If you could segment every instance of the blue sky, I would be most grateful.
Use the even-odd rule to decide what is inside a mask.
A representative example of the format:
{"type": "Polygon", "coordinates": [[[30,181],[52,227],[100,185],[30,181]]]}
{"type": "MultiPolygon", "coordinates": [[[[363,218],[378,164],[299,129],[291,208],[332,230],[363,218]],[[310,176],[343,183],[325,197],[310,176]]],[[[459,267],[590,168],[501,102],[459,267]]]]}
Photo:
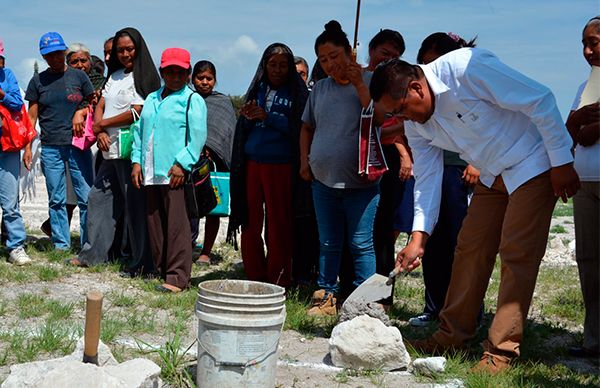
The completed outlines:
{"type": "MultiPolygon", "coordinates": [[[[55,0],[51,1],[31,0],[26,2],[3,0],[1,5],[0,36],[5,42],[7,65],[15,71],[23,89],[31,77],[34,59],[39,61],[41,70],[46,66],[38,52],[38,39],[44,32],[59,31],[68,43],[83,42],[96,54],[101,56],[103,41],[121,28],[132,25],[141,31],[157,63],[164,48],[177,46],[189,49],[193,60],[208,59],[217,65],[219,91],[230,94],[243,94],[253,75],[262,52],[268,44],[278,41],[288,44],[296,55],[304,56],[312,64],[315,58],[313,49],[314,41],[329,19],[338,19],[352,41],[356,0],[304,0],[300,1],[252,0],[118,0],[55,0]]],[[[505,63],[553,89],[561,112],[566,117],[578,86],[588,76],[589,68],[582,55],[581,42],[582,27],[589,18],[600,14],[600,2],[596,0],[495,1],[489,0],[363,0],[359,36],[359,62],[366,62],[368,41],[381,28],[397,29],[404,37],[408,48],[402,58],[412,62],[423,39],[434,31],[453,31],[467,39],[477,35],[479,46],[494,51],[505,63]]]]}

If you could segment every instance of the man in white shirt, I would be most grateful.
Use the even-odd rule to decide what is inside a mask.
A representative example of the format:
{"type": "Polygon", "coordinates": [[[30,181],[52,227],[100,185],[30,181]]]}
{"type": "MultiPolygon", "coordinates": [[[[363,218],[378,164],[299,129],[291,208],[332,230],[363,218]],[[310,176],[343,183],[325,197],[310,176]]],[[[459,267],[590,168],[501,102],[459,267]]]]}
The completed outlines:
{"type": "Polygon", "coordinates": [[[440,315],[441,326],[429,339],[411,342],[416,349],[428,353],[442,352],[463,347],[475,334],[477,317],[498,252],[503,263],[496,314],[484,345],[484,354],[477,368],[492,373],[508,368],[510,360],[519,355],[525,321],[534,289],[539,266],[545,251],[552,212],[558,196],[565,201],[579,189],[579,179],[572,166],[571,141],[556,106],[554,97],[548,89],[505,65],[492,53],[483,49],[465,48],[446,54],[428,65],[418,66],[399,60],[388,61],[375,70],[370,86],[371,95],[380,108],[405,120],[405,131],[414,155],[415,195],[415,214],[411,241],[397,256],[396,267],[403,271],[411,271],[419,265],[427,239],[434,227],[439,213],[443,167],[443,149],[460,153],[461,158],[482,172],[458,239],[451,279],[444,307],[440,315]]]}

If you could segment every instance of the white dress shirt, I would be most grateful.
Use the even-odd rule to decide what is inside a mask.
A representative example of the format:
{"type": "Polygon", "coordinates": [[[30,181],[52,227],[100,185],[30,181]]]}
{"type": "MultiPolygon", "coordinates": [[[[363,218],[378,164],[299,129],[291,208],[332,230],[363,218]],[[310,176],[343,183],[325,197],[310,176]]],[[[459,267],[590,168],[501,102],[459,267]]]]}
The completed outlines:
{"type": "Polygon", "coordinates": [[[553,167],[573,162],[571,151],[572,142],[556,105],[555,98],[548,88],[528,78],[504,64],[493,54],[485,49],[465,48],[448,53],[430,64],[421,66],[433,93],[435,101],[435,111],[427,123],[405,122],[405,130],[414,158],[414,174],[416,178],[413,231],[432,232],[439,214],[443,168],[443,149],[460,153],[461,158],[481,171],[480,181],[490,188],[496,177],[501,175],[510,195],[522,184],[553,167]]]}

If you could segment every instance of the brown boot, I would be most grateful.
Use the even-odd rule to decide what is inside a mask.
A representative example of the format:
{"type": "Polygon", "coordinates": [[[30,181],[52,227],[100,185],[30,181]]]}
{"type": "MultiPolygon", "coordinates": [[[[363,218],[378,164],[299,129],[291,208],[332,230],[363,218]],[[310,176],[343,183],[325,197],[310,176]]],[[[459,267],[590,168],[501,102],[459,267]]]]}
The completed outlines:
{"type": "Polygon", "coordinates": [[[318,290],[313,293],[312,306],[306,313],[310,316],[335,316],[337,313],[336,303],[336,299],[332,293],[325,293],[325,290],[318,290]]]}
{"type": "Polygon", "coordinates": [[[470,370],[473,372],[485,372],[492,375],[496,375],[500,372],[510,368],[510,363],[511,359],[509,357],[493,354],[486,351],[479,362],[475,367],[470,370]]]}
{"type": "Polygon", "coordinates": [[[313,305],[320,303],[325,297],[325,289],[315,290],[312,296],[311,303],[313,305]]]}

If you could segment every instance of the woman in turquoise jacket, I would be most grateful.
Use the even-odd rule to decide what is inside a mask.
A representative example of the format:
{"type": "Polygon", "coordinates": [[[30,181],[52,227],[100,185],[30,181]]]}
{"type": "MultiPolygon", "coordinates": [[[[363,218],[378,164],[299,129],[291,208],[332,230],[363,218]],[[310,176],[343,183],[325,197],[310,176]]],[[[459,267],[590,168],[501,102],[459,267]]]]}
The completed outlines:
{"type": "Polygon", "coordinates": [[[140,119],[135,127],[132,154],[132,182],[137,187],[144,186],[147,200],[147,219],[150,244],[156,269],[165,282],[156,288],[165,292],[179,292],[188,286],[192,264],[191,233],[185,206],[183,185],[185,172],[189,172],[199,159],[207,134],[206,125],[207,111],[203,98],[187,87],[191,71],[189,51],[178,48],[169,48],[164,51],[161,58],[160,74],[164,81],[164,86],[149,95],[145,101],[140,119]]]}

